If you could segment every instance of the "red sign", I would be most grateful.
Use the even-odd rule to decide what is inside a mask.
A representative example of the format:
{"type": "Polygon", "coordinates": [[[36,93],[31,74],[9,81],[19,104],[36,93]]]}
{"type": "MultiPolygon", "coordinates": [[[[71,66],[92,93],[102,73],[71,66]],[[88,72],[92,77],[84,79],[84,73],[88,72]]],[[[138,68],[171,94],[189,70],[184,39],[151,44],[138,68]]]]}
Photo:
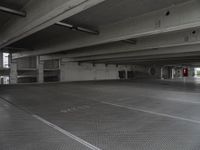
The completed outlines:
{"type": "Polygon", "coordinates": [[[183,77],[188,77],[188,68],[183,68],[183,77]]]}

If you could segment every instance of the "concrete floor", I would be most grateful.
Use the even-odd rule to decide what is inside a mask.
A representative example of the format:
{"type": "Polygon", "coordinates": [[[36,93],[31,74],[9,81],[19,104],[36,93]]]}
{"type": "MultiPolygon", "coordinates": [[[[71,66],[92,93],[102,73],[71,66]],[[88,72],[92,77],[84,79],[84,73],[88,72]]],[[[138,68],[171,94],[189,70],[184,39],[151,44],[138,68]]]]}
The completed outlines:
{"type": "Polygon", "coordinates": [[[40,85],[20,85],[0,86],[0,146],[0,150],[52,150],[66,150],[88,149],[97,150],[101,149],[106,150],[131,150],[135,149],[140,150],[200,150],[200,86],[198,81],[190,82],[150,80],[136,80],[134,81],[110,81],[88,82],[60,83],[56,83],[40,85]]]}

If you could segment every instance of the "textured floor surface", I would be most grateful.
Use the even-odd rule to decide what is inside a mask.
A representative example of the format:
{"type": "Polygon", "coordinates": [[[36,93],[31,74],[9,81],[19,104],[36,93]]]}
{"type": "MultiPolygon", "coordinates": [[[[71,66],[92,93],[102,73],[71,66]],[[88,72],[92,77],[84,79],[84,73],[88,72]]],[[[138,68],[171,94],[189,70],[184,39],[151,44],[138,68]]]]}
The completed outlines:
{"type": "Polygon", "coordinates": [[[66,150],[77,149],[128,150],[200,150],[200,87],[199,82],[193,82],[137,80],[135,81],[112,81],[90,82],[61,83],[38,85],[28,85],[0,86],[0,150],[47,150],[66,150]]]}

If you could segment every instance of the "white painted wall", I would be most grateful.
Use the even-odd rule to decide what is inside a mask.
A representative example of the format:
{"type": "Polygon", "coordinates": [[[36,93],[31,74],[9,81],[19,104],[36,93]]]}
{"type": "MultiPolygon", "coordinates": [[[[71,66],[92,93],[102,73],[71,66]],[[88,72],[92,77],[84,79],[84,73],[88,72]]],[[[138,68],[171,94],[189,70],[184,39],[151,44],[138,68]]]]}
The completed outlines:
{"type": "Polygon", "coordinates": [[[61,78],[60,76],[61,81],[78,81],[97,80],[108,80],[119,79],[119,71],[123,71],[121,70],[128,71],[134,71],[135,75],[135,78],[142,77],[160,78],[161,72],[160,67],[156,66],[153,66],[154,69],[155,67],[156,72],[154,76],[150,75],[149,70],[152,66],[142,66],[122,65],[118,65],[120,66],[113,65],[97,64],[93,66],[93,64],[89,63],[82,63],[79,65],[78,63],[74,62],[63,62],[65,63],[61,63],[60,69],[61,73],[61,78]]]}
{"type": "Polygon", "coordinates": [[[60,71],[61,69],[61,81],[78,81],[97,80],[106,80],[119,79],[119,76],[118,71],[121,70],[126,70],[131,68],[132,67],[127,68],[126,66],[119,66],[113,65],[97,64],[93,66],[93,64],[87,63],[82,63],[79,65],[78,63],[74,62],[69,62],[65,63],[62,63],[61,66],[60,71]]]}

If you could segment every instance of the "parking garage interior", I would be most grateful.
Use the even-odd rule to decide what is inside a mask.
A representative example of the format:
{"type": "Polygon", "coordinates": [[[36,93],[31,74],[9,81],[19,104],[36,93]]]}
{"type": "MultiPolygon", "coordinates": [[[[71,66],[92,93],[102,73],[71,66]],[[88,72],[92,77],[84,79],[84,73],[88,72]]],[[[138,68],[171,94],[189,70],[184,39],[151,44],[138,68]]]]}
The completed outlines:
{"type": "Polygon", "coordinates": [[[200,32],[200,0],[195,0],[96,0],[44,0],[40,1],[24,0],[0,0],[0,150],[200,150],[200,32]]]}

